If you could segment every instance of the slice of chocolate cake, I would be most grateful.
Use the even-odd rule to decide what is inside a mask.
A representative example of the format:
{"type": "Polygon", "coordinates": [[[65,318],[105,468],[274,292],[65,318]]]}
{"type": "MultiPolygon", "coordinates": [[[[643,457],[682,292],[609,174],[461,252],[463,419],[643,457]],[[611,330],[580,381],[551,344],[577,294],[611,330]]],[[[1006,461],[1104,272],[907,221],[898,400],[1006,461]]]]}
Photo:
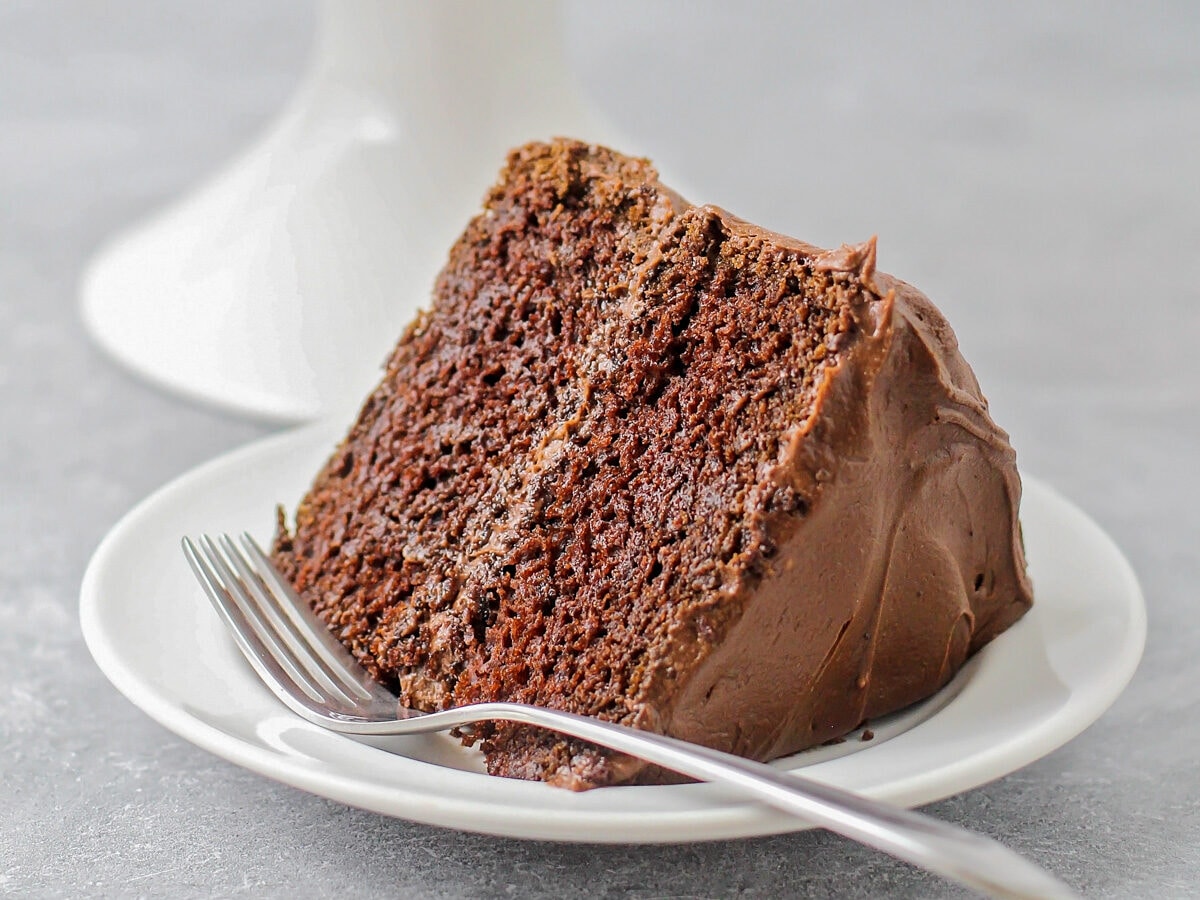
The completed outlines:
{"type": "MultiPolygon", "coordinates": [[[[875,271],[875,242],[829,252],[752,226],[715,207],[690,205],[660,184],[649,162],[562,139],[517,149],[437,281],[433,303],[402,336],[381,382],[299,508],[291,531],[282,520],[273,556],[283,572],[369,670],[421,710],[499,699],[565,708],[764,760],[797,751],[928,696],[947,682],[968,657],[1019,618],[1031,604],[1017,519],[1020,485],[1007,435],[996,426],[946,321],[916,289],[875,271]]],[[[498,724],[481,735],[490,772],[578,788],[664,777],[637,762],[545,731],[498,724]]]]}

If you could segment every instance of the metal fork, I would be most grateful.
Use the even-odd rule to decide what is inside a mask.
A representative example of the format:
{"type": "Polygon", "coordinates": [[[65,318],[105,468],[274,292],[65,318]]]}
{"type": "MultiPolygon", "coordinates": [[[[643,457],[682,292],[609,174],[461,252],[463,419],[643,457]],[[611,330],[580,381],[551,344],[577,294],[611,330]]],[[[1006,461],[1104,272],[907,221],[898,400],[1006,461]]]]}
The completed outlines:
{"type": "Polygon", "coordinates": [[[1007,898],[1077,898],[1065,884],[993,840],[927,816],[870,799],[736,756],[668,737],[562,711],[516,703],[481,703],[430,713],[405,708],[391,692],[373,679],[307,606],[249,534],[243,534],[238,547],[229,536],[182,539],[184,553],[203,588],[254,670],[280,701],[305,720],[339,733],[389,735],[430,732],[498,720],[542,727],[622,752],[701,781],[734,787],[764,803],[991,896],[1007,898]]]}

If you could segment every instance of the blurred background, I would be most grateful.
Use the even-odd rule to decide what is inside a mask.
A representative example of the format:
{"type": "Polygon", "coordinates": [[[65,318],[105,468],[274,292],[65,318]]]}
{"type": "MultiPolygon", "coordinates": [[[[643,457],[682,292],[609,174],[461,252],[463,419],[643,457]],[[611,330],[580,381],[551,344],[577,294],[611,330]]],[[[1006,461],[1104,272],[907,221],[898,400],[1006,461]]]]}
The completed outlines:
{"type": "MultiPolygon", "coordinates": [[[[563,55],[583,97],[631,153],[648,156],[696,202],[713,202],[757,223],[826,247],[879,235],[879,267],[921,288],[947,315],[1026,471],[1046,480],[1096,518],[1130,557],[1148,595],[1150,634],[1144,666],[1116,707],[1080,738],[1031,768],[931,809],[934,814],[997,834],[1095,896],[1187,896],[1200,885],[1200,775],[1195,764],[1200,634],[1195,604],[1200,536],[1200,251],[1200,6],[1187,2],[1102,7],[1086,3],[858,3],[836,7],[784,2],[622,2],[564,4],[563,55]]],[[[76,590],[90,552],[115,520],[148,492],[197,463],[279,427],[187,401],[132,376],[89,341],[77,309],[82,272],[97,249],[215,172],[261,135],[302,82],[317,26],[313,4],[291,2],[8,2],[0,9],[0,892],[45,896],[169,893],[173,895],[320,894],[346,884],[419,896],[762,896],[890,893],[899,896],[957,896],[953,889],[822,833],[674,848],[595,848],[518,844],[393,822],[271,784],[175,739],[123,700],[92,666],[77,630],[76,590]]],[[[427,296],[428,284],[398,286],[406,304],[427,296]]],[[[468,187],[481,198],[490,176],[468,187]]]]}

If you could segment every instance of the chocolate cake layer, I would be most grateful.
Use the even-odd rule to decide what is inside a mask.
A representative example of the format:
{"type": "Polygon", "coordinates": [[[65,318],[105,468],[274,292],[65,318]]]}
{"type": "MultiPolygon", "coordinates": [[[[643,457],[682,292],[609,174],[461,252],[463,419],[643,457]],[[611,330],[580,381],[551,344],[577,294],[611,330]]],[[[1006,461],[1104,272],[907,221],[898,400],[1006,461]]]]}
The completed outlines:
{"type": "MultiPolygon", "coordinates": [[[[436,286],[432,306],[405,332],[353,427],[298,508],[293,530],[281,519],[275,561],[354,654],[409,705],[426,709],[497,699],[543,704],[626,723],[764,760],[794,752],[928,696],[946,683],[969,656],[1019,618],[1031,603],[1017,519],[1020,484],[1007,437],[997,426],[944,318],[920,292],[875,270],[875,241],[830,252],[754,227],[715,207],[693,207],[661,185],[649,162],[562,139],[519,148],[453,250],[436,286]]],[[[667,777],[639,763],[544,731],[503,725],[480,732],[490,772],[578,788],[667,777]]]]}

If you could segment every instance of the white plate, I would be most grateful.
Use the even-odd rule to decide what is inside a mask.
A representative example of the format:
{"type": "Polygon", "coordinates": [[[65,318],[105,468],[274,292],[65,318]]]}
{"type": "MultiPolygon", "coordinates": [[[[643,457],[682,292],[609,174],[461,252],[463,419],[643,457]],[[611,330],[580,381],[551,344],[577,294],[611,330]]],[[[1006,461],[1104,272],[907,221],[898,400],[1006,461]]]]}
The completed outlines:
{"type": "MultiPolygon", "coordinates": [[[[95,660],[117,688],[154,719],[194,744],[256,772],[311,792],[380,813],[450,827],[523,838],[609,842],[668,842],[780,833],[804,827],[797,820],[708,784],[608,788],[577,794],[536,783],[489,777],[475,754],[445,735],[361,741],[323,731],[292,715],[254,678],[197,586],[178,547],[182,534],[248,530],[268,540],[276,502],[294,506],[342,432],[320,424],[258,442],[193,470],[150,496],[120,521],[97,549],[82,583],[82,631],[95,660]]],[[[1045,486],[1026,477],[1022,516],[1036,603],[1024,619],[977,655],[947,688],[922,705],[873,724],[875,740],[851,739],[777,762],[821,780],[902,805],[921,805],[985,783],[1044,756],[1082,731],[1110,705],[1131,678],[1145,643],[1145,613],[1141,592],[1131,568],[1111,540],[1085,515],[1045,486]]]]}

